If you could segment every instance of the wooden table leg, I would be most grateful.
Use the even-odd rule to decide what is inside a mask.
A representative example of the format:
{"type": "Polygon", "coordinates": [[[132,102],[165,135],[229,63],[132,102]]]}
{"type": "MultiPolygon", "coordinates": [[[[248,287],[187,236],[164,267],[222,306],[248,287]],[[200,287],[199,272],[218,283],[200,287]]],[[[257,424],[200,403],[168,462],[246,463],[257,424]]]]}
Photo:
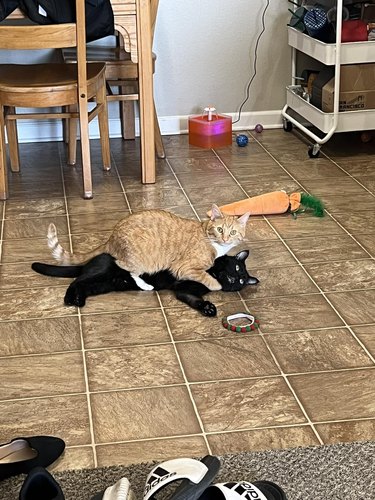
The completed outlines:
{"type": "Polygon", "coordinates": [[[138,54],[139,92],[141,155],[142,183],[155,183],[155,164],[154,113],[153,90],[152,53],[152,30],[150,16],[150,0],[136,0],[137,12],[137,32],[138,54]]]}

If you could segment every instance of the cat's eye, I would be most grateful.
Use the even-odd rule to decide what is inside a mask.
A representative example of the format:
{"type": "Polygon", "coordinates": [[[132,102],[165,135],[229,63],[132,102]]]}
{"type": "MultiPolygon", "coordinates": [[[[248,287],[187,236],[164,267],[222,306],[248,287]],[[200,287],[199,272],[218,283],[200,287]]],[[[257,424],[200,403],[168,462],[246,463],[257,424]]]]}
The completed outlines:
{"type": "Polygon", "coordinates": [[[217,231],[220,233],[223,233],[223,228],[221,227],[217,227],[217,231]]]}
{"type": "Polygon", "coordinates": [[[231,236],[233,236],[238,232],[235,230],[231,230],[230,233],[231,236]]]}
{"type": "Polygon", "coordinates": [[[235,268],[237,272],[238,270],[239,272],[239,268],[240,269],[238,265],[237,264],[235,268]]]}
{"type": "Polygon", "coordinates": [[[244,284],[244,280],[242,279],[239,280],[241,285],[244,284]]]}

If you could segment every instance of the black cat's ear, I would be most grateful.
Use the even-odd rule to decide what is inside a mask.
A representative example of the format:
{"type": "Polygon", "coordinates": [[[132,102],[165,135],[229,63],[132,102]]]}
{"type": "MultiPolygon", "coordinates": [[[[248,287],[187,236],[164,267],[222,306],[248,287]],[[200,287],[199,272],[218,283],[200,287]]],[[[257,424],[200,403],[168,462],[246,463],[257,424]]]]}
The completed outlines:
{"type": "Polygon", "coordinates": [[[246,212],[246,213],[239,217],[238,220],[238,221],[241,225],[245,227],[248,220],[250,216],[250,212],[246,212]]]}
{"type": "Polygon", "coordinates": [[[246,283],[248,285],[255,285],[259,283],[259,281],[256,277],[250,276],[249,276],[246,283]]]}
{"type": "Polygon", "coordinates": [[[219,208],[216,204],[214,204],[212,205],[211,214],[211,220],[213,221],[219,218],[223,218],[222,214],[219,208]]]}
{"type": "Polygon", "coordinates": [[[249,254],[249,250],[242,250],[241,252],[237,253],[235,257],[236,257],[237,260],[244,261],[248,258],[249,254]]]}

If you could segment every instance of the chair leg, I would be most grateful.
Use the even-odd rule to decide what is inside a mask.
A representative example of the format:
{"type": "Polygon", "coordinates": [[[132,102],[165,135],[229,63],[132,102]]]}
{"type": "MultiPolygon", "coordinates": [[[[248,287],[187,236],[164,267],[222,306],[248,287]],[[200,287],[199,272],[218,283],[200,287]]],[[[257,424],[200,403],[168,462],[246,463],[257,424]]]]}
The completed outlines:
{"type": "Polygon", "coordinates": [[[7,200],[8,196],[7,168],[6,161],[5,129],[4,107],[0,104],[0,200],[7,200]]]}
{"type": "Polygon", "coordinates": [[[160,130],[158,118],[155,105],[155,101],[153,105],[154,107],[154,124],[155,146],[155,150],[158,158],[162,159],[166,158],[166,155],[164,147],[160,130]]]}
{"type": "Polygon", "coordinates": [[[108,112],[107,107],[107,103],[105,82],[105,78],[103,76],[103,84],[97,93],[97,105],[101,106],[101,110],[98,114],[98,118],[100,135],[100,139],[102,155],[103,167],[104,170],[110,170],[111,166],[110,152],[109,135],[108,112]]]}
{"type": "MultiPolygon", "coordinates": [[[[8,142],[9,154],[10,160],[10,164],[12,172],[20,172],[19,151],[18,140],[17,125],[16,120],[6,120],[6,126],[8,142]]],[[[7,107],[7,114],[15,114],[16,111],[14,107],[7,107]]]]}
{"type": "MultiPolygon", "coordinates": [[[[64,143],[67,144],[69,143],[69,127],[70,119],[63,119],[62,127],[63,139],[64,143]]],[[[62,109],[63,112],[67,112],[69,108],[68,106],[64,106],[62,109]]]]}
{"type": "Polygon", "coordinates": [[[83,196],[85,199],[89,199],[93,198],[92,183],[91,164],[90,151],[89,132],[88,111],[87,95],[79,95],[78,99],[80,132],[80,138],[82,162],[83,188],[83,196]]]}
{"type": "MultiPolygon", "coordinates": [[[[68,139],[68,165],[74,166],[76,163],[77,136],[77,124],[78,120],[75,118],[64,119],[65,125],[65,132],[66,130],[65,138],[68,139]]],[[[68,105],[68,111],[74,113],[78,111],[78,105],[68,105]]]]}
{"type": "MultiPolygon", "coordinates": [[[[135,114],[134,101],[120,101],[120,114],[122,137],[126,140],[135,140],[135,114]]],[[[124,94],[131,93],[134,91],[133,87],[125,86],[121,86],[121,92],[124,94]]]]}

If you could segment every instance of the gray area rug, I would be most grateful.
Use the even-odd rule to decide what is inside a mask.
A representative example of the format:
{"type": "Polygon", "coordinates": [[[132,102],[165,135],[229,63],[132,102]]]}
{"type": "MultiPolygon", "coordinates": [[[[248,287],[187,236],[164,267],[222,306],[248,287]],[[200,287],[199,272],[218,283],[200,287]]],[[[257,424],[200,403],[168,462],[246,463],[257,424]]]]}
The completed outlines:
{"type": "MultiPolygon", "coordinates": [[[[215,482],[249,480],[270,480],[280,485],[285,491],[289,500],[375,500],[375,441],[324,446],[232,454],[220,457],[222,466],[215,482]]],[[[145,464],[78,470],[55,473],[54,476],[60,484],[67,500],[90,500],[92,495],[112,484],[122,477],[128,478],[137,497],[141,499],[146,477],[156,462],[145,464]]],[[[19,492],[25,476],[19,476],[0,482],[0,500],[17,500],[19,492]]]]}

